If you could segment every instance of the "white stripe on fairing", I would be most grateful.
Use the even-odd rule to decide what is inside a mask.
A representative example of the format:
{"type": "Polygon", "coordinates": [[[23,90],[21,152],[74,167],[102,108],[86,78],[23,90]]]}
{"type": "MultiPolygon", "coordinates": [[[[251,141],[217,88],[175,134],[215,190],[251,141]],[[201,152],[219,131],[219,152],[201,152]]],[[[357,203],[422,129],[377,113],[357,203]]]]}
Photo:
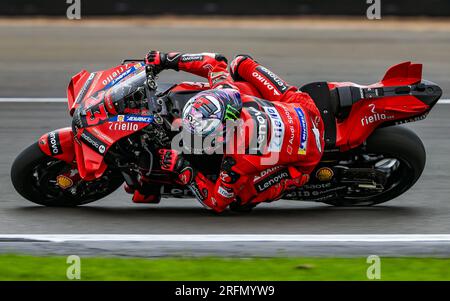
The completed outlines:
{"type": "Polygon", "coordinates": [[[183,234],[157,235],[134,235],[112,234],[36,234],[10,234],[6,235],[0,235],[0,241],[9,241],[34,240],[55,242],[78,241],[115,241],[124,242],[128,241],[145,242],[450,242],[450,234],[399,234],[375,235],[371,234],[365,235],[286,235],[282,234],[278,235],[274,234],[268,235],[263,234],[259,235],[248,234],[222,234],[214,235],[210,234],[200,235],[183,234]]]}
{"type": "MultiPolygon", "coordinates": [[[[67,98],[0,98],[0,103],[56,103],[67,102],[67,98]]],[[[442,99],[438,101],[438,104],[450,104],[450,99],[442,99]]]]}

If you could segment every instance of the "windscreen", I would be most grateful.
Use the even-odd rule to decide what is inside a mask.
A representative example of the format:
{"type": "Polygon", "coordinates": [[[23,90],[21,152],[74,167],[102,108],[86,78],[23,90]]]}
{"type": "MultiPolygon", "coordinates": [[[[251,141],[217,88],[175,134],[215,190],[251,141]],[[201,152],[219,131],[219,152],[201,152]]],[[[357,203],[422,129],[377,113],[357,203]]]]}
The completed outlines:
{"type": "Polygon", "coordinates": [[[141,69],[134,74],[122,81],[113,86],[107,93],[107,96],[110,97],[113,102],[118,101],[127,97],[133,97],[134,100],[137,97],[145,97],[145,95],[141,89],[144,85],[146,79],[146,75],[145,68],[141,69]]]}

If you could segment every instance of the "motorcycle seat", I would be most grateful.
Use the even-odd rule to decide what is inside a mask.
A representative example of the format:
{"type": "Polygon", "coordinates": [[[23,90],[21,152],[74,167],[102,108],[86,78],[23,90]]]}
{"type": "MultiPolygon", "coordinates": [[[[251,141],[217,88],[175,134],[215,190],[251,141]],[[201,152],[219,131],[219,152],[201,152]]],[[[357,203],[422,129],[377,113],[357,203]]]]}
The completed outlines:
{"type": "Polygon", "coordinates": [[[299,90],[303,92],[308,93],[315,103],[321,114],[322,119],[324,123],[324,129],[325,149],[335,148],[336,138],[336,116],[338,112],[339,108],[339,100],[337,97],[333,97],[329,89],[327,82],[314,82],[302,86],[299,90]]]}

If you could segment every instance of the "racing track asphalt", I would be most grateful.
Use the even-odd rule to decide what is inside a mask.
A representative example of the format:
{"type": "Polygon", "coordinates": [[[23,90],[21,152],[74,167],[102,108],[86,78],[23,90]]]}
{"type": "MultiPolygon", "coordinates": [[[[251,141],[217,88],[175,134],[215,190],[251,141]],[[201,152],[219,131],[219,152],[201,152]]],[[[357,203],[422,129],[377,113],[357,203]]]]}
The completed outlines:
{"type": "MultiPolygon", "coordinates": [[[[419,61],[425,63],[424,76],[443,86],[445,99],[450,97],[450,34],[446,32],[396,30],[384,31],[341,29],[272,29],[242,28],[238,30],[227,28],[175,28],[171,26],[85,26],[17,25],[0,25],[0,97],[63,97],[69,77],[81,69],[96,70],[112,66],[127,57],[140,57],[149,49],[197,51],[219,51],[230,57],[238,53],[249,53],[294,84],[321,80],[355,81],[361,83],[371,83],[380,79],[389,65],[406,60],[419,61]]],[[[438,105],[426,120],[407,125],[415,130],[424,141],[428,154],[426,169],[418,183],[406,194],[384,205],[371,208],[335,208],[321,204],[284,201],[262,205],[249,215],[226,213],[221,216],[216,216],[206,211],[194,200],[167,199],[158,205],[134,205],[123,191],[119,191],[101,201],[77,208],[46,208],[29,203],[17,194],[10,183],[9,170],[14,157],[25,147],[47,131],[70,124],[65,104],[0,103],[0,234],[27,233],[55,233],[194,234],[267,234],[317,234],[450,233],[450,160],[450,105],[438,105]]],[[[160,76],[162,82],[169,82],[195,78],[181,73],[169,72],[160,76]]]]}
{"type": "Polygon", "coordinates": [[[438,105],[427,119],[408,126],[414,129],[423,140],[429,155],[425,171],[418,183],[409,191],[402,196],[384,205],[370,208],[336,208],[321,204],[289,201],[280,201],[270,204],[263,204],[248,215],[226,213],[221,216],[216,216],[206,211],[194,199],[165,199],[158,205],[140,205],[132,204],[129,196],[121,190],[102,200],[88,205],[76,208],[46,208],[32,204],[17,195],[10,182],[9,172],[12,161],[21,150],[34,141],[43,133],[70,124],[65,104],[0,103],[0,141],[2,142],[0,160],[0,234],[25,233],[47,234],[74,233],[172,234],[278,234],[383,234],[450,233],[450,191],[449,180],[450,162],[448,158],[450,151],[450,124],[448,120],[450,112],[450,105],[438,105]]]}

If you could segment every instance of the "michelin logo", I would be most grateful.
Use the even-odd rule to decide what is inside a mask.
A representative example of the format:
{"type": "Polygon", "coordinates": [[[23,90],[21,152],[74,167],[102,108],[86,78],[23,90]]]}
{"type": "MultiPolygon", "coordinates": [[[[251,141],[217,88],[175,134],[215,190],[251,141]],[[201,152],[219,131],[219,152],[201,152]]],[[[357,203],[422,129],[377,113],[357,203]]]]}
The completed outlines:
{"type": "Polygon", "coordinates": [[[295,108],[301,127],[300,139],[300,143],[298,151],[298,154],[302,155],[306,155],[307,147],[308,133],[306,120],[305,115],[302,109],[300,108],[295,108]]]}

